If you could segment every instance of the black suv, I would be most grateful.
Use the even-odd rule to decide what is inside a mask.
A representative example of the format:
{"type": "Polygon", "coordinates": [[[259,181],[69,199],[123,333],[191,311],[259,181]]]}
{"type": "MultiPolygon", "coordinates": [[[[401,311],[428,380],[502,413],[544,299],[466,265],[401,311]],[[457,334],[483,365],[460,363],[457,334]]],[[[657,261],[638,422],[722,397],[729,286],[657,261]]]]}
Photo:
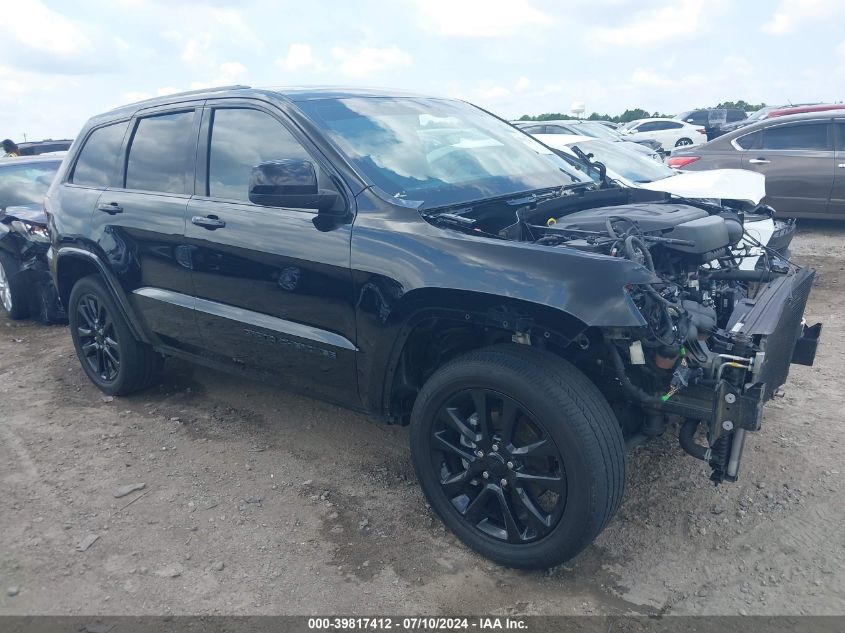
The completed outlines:
{"type": "Polygon", "coordinates": [[[91,119],[79,135],[47,195],[53,277],[69,315],[70,331],[84,372],[106,394],[127,394],[150,385],[166,354],[256,376],[398,423],[410,423],[411,455],[422,488],[442,520],[469,546],[505,565],[544,568],[574,556],[597,536],[620,505],[625,479],[625,448],[671,429],[670,417],[681,421],[680,439],[683,449],[710,465],[714,482],[736,480],[746,432],[759,429],[762,404],[786,379],[791,362],[812,363],[820,326],[806,328],[801,319],[815,273],[770,255],[761,270],[740,269],[745,252],[743,215],[710,203],[595,183],[580,169],[506,122],[464,102],[382,92],[229,88],[175,95],[127,106],[91,119]],[[703,427],[706,445],[694,436],[703,427]]]}

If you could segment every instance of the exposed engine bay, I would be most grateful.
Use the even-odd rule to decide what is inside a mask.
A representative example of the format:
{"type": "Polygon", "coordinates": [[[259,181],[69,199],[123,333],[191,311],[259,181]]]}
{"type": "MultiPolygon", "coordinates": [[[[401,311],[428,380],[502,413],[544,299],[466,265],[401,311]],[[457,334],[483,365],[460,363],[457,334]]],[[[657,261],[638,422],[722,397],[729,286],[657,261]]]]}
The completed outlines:
{"type": "MultiPolygon", "coordinates": [[[[628,259],[652,271],[654,283],[628,284],[625,292],[642,319],[641,327],[595,328],[579,335],[565,353],[597,383],[610,401],[631,445],[663,433],[672,421],[680,423],[679,440],[685,451],[711,465],[713,482],[736,481],[746,432],[760,429],[763,405],[787,379],[790,363],[812,365],[822,325],[807,326],[802,317],[816,271],[795,265],[781,253],[758,241],[745,225],[751,223],[745,212],[706,202],[629,189],[584,191],[529,200],[462,209],[429,217],[434,222],[500,239],[523,241],[550,248],[573,249],[601,256],[628,259]],[[742,265],[745,258],[759,257],[753,270],[742,265]],[[704,424],[706,444],[697,443],[696,434],[704,424]]],[[[754,210],[758,214],[770,211],[762,207],[754,210]]]]}

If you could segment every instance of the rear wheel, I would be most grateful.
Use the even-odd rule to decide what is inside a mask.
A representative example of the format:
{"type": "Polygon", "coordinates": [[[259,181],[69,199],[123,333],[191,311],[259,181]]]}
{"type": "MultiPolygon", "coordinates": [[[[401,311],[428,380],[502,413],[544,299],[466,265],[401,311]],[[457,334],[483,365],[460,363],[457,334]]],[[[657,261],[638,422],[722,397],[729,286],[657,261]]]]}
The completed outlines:
{"type": "Polygon", "coordinates": [[[690,139],[685,137],[677,140],[675,144],[675,147],[679,147],[692,145],[693,143],[694,142],[690,139]]]}
{"type": "Polygon", "coordinates": [[[20,273],[17,261],[8,253],[0,250],[0,305],[6,312],[10,319],[17,320],[25,318],[29,315],[29,304],[24,283],[20,273]]]}
{"type": "Polygon", "coordinates": [[[99,276],[93,275],[79,280],[72,289],[68,307],[69,326],[77,355],[89,379],[103,392],[110,395],[124,395],[147,387],[153,383],[161,364],[161,357],[151,347],[137,340],[133,335],[104,282],[99,276]]]}
{"type": "Polygon", "coordinates": [[[472,352],[440,368],[423,387],[412,412],[411,447],[416,473],[429,502],[450,529],[468,546],[501,564],[522,568],[547,568],[575,556],[599,534],[618,508],[624,487],[625,458],[621,430],[610,407],[595,385],[573,366],[550,353],[522,346],[502,345],[472,352]]]}

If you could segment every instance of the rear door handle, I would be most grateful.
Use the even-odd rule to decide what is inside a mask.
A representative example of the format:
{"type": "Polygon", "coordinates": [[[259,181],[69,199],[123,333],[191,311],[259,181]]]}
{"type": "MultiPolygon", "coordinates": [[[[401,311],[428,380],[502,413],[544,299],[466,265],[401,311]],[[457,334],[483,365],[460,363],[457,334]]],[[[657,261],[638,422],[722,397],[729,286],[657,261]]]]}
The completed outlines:
{"type": "Polygon", "coordinates": [[[123,207],[114,201],[110,203],[102,203],[97,206],[98,210],[112,215],[118,214],[123,212],[123,207]]]}
{"type": "Polygon", "coordinates": [[[225,221],[213,215],[207,216],[193,216],[191,220],[192,224],[211,230],[216,230],[214,229],[225,227],[226,225],[225,221]]]}
{"type": "Polygon", "coordinates": [[[754,158],[756,159],[749,159],[748,163],[753,164],[770,164],[771,161],[766,159],[758,158],[754,158]]]}
{"type": "Polygon", "coordinates": [[[836,166],[839,168],[845,168],[845,163],[841,163],[836,166]]]}

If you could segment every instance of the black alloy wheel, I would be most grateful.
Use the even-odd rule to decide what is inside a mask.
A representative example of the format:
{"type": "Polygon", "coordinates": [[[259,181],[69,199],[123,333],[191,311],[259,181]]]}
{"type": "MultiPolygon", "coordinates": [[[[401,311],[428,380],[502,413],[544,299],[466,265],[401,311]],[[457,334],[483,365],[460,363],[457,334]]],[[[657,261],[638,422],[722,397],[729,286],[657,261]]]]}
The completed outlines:
{"type": "Polygon", "coordinates": [[[76,352],[83,369],[91,381],[103,392],[109,395],[125,395],[147,387],[154,383],[164,360],[150,345],[139,340],[134,334],[108,286],[99,275],[91,275],[78,280],[72,288],[67,305],[69,328],[76,352]]]}
{"type": "Polygon", "coordinates": [[[525,345],[502,344],[471,351],[443,365],[426,381],[417,397],[411,415],[410,449],[419,484],[432,508],[455,535],[469,547],[503,565],[526,569],[547,568],[569,559],[589,545],[610,520],[621,502],[625,477],[625,455],[621,428],[607,400],[593,383],[573,365],[550,352],[525,345]]]}
{"type": "Polygon", "coordinates": [[[430,436],[432,466],[440,475],[440,484],[444,493],[464,520],[486,535],[508,543],[528,543],[546,536],[560,520],[566,501],[566,478],[562,457],[550,435],[525,407],[509,396],[487,389],[470,389],[458,393],[448,399],[439,412],[430,436]]]}
{"type": "Polygon", "coordinates": [[[79,341],[83,359],[91,370],[104,382],[113,382],[119,375],[121,359],[121,353],[115,330],[113,319],[104,303],[100,301],[98,297],[91,293],[87,293],[81,296],[77,304],[76,333],[79,341]]]}

